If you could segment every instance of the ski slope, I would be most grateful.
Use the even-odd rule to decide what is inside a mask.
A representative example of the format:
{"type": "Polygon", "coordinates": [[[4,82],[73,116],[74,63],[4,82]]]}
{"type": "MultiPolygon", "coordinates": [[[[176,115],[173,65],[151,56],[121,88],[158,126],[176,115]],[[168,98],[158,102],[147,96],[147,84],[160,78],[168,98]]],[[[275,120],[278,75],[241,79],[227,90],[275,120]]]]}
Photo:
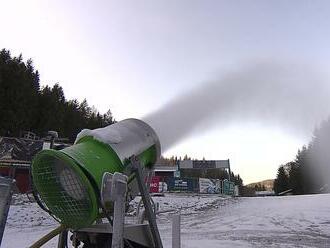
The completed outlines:
{"type": "MultiPolygon", "coordinates": [[[[274,197],[237,198],[230,201],[227,200],[225,204],[218,203],[215,207],[199,213],[182,215],[182,247],[214,247],[323,247],[321,248],[330,247],[330,195],[321,195],[294,196],[274,197]]],[[[166,221],[170,218],[162,217],[159,219],[166,224],[161,225],[161,232],[167,247],[170,247],[170,225],[166,221]]]]}
{"type": "MultiPolygon", "coordinates": [[[[171,218],[174,213],[181,212],[182,242],[182,248],[208,247],[330,247],[330,194],[318,195],[274,197],[238,198],[225,198],[214,195],[167,194],[163,197],[155,197],[154,201],[159,203],[158,223],[164,247],[171,247],[171,218]]],[[[31,203],[23,196],[16,196],[11,207],[4,236],[2,247],[10,248],[19,247],[27,247],[44,234],[56,227],[57,223],[39,208],[35,203],[31,203]]],[[[132,204],[130,215],[134,216],[134,212],[139,199],[136,199],[132,204]]],[[[46,247],[56,247],[56,240],[52,240],[46,247]]],[[[137,217],[126,217],[132,222],[137,217]]]]}

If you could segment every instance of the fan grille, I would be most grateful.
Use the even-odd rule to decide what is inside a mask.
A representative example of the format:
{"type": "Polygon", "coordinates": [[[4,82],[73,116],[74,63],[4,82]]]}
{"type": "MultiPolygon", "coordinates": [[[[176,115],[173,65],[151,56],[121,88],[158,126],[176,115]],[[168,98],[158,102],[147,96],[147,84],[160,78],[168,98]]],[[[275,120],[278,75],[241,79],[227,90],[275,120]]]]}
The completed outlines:
{"type": "Polygon", "coordinates": [[[72,159],[58,151],[47,150],[38,154],[33,161],[32,170],[33,181],[35,186],[43,201],[54,216],[59,219],[62,224],[72,228],[78,228],[90,225],[94,221],[97,216],[96,196],[92,187],[88,179],[80,167],[72,159]]]}

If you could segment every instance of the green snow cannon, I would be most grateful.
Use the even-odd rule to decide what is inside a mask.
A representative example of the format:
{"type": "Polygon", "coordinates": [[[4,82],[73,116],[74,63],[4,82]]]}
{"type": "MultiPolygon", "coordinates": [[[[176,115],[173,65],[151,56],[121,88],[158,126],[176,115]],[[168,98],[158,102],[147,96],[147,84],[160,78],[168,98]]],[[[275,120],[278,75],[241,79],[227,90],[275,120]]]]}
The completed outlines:
{"type": "Polygon", "coordinates": [[[151,168],[154,164],[160,155],[160,143],[156,133],[149,125],[142,121],[137,119],[127,119],[106,127],[93,130],[84,130],[79,133],[74,144],[70,147],[60,150],[44,150],[38,153],[33,160],[32,165],[32,178],[34,186],[42,202],[48,209],[50,213],[58,219],[61,223],[70,228],[76,229],[88,226],[94,222],[98,217],[100,212],[100,191],[104,172],[115,173],[113,172],[130,173],[125,169],[129,163],[129,158],[134,155],[139,158],[141,165],[151,168]]]}

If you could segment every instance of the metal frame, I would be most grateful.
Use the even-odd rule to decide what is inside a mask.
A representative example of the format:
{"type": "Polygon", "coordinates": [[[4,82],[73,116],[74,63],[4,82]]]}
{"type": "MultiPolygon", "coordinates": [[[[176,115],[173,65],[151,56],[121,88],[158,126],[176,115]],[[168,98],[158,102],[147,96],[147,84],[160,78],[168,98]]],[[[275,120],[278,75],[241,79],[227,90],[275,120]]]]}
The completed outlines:
{"type": "Polygon", "coordinates": [[[10,178],[8,178],[0,177],[0,247],[4,232],[8,214],[12,197],[13,193],[14,186],[15,180],[10,178]]]}
{"type": "Polygon", "coordinates": [[[147,218],[149,223],[152,236],[154,245],[154,247],[158,248],[162,248],[163,247],[159,232],[156,221],[156,216],[151,204],[151,198],[149,192],[146,188],[145,182],[143,180],[142,166],[139,160],[136,156],[132,156],[130,159],[131,164],[130,167],[132,172],[134,172],[137,180],[141,195],[141,197],[143,201],[145,209],[146,217],[147,218]]]}
{"type": "Polygon", "coordinates": [[[68,230],[66,230],[62,231],[59,235],[58,240],[58,244],[57,248],[67,248],[68,246],[67,247],[68,235],[68,230]]]}
{"type": "MultiPolygon", "coordinates": [[[[105,211],[107,211],[105,206],[112,202],[114,208],[112,222],[109,216],[110,223],[98,223],[87,228],[79,229],[74,233],[99,234],[112,234],[112,248],[120,248],[124,247],[124,239],[129,240],[147,247],[159,248],[163,248],[162,242],[160,236],[156,221],[156,215],[155,210],[152,205],[152,198],[151,198],[144,181],[143,167],[137,156],[132,156],[130,159],[130,164],[128,167],[131,173],[134,173],[145,209],[145,213],[148,223],[128,224],[124,224],[125,212],[124,213],[125,205],[125,198],[127,190],[127,176],[120,173],[114,173],[113,175],[109,173],[105,173],[102,180],[101,201],[105,211]]],[[[62,248],[66,247],[64,240],[66,243],[66,237],[59,238],[58,248],[62,248]]]]}
{"type": "Polygon", "coordinates": [[[113,226],[113,231],[111,247],[115,248],[124,248],[124,232],[125,204],[127,188],[127,176],[116,171],[112,177],[110,195],[110,200],[114,203],[113,226]]]}
{"type": "Polygon", "coordinates": [[[181,220],[181,216],[179,212],[178,214],[174,214],[172,217],[172,248],[180,248],[181,246],[181,230],[180,226],[181,220]]]}
{"type": "MultiPolygon", "coordinates": [[[[150,226],[146,223],[142,224],[125,224],[124,227],[124,234],[123,238],[143,246],[148,247],[154,247],[152,241],[152,235],[150,230],[150,226]]],[[[95,235],[96,234],[101,234],[112,235],[113,233],[113,227],[108,223],[99,223],[101,224],[96,224],[86,228],[81,229],[76,232],[82,233],[86,233],[95,235]]]]}

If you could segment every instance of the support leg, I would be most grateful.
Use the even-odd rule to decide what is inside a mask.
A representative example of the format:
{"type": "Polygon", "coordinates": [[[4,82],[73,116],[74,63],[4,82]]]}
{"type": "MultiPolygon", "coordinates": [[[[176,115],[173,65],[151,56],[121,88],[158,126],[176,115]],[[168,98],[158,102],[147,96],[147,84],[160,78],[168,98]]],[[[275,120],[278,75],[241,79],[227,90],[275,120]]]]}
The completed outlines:
{"type": "Polygon", "coordinates": [[[156,217],[151,205],[151,198],[149,192],[150,191],[146,189],[145,183],[143,178],[141,165],[137,157],[133,156],[132,158],[131,156],[131,167],[133,172],[135,173],[138,184],[143,202],[144,204],[146,216],[149,222],[150,227],[152,236],[153,238],[154,246],[157,248],[161,248],[163,247],[159,232],[156,221],[156,217]]]}
{"type": "Polygon", "coordinates": [[[12,197],[13,191],[14,180],[8,178],[0,177],[0,247],[6,223],[10,205],[12,197]]]}

